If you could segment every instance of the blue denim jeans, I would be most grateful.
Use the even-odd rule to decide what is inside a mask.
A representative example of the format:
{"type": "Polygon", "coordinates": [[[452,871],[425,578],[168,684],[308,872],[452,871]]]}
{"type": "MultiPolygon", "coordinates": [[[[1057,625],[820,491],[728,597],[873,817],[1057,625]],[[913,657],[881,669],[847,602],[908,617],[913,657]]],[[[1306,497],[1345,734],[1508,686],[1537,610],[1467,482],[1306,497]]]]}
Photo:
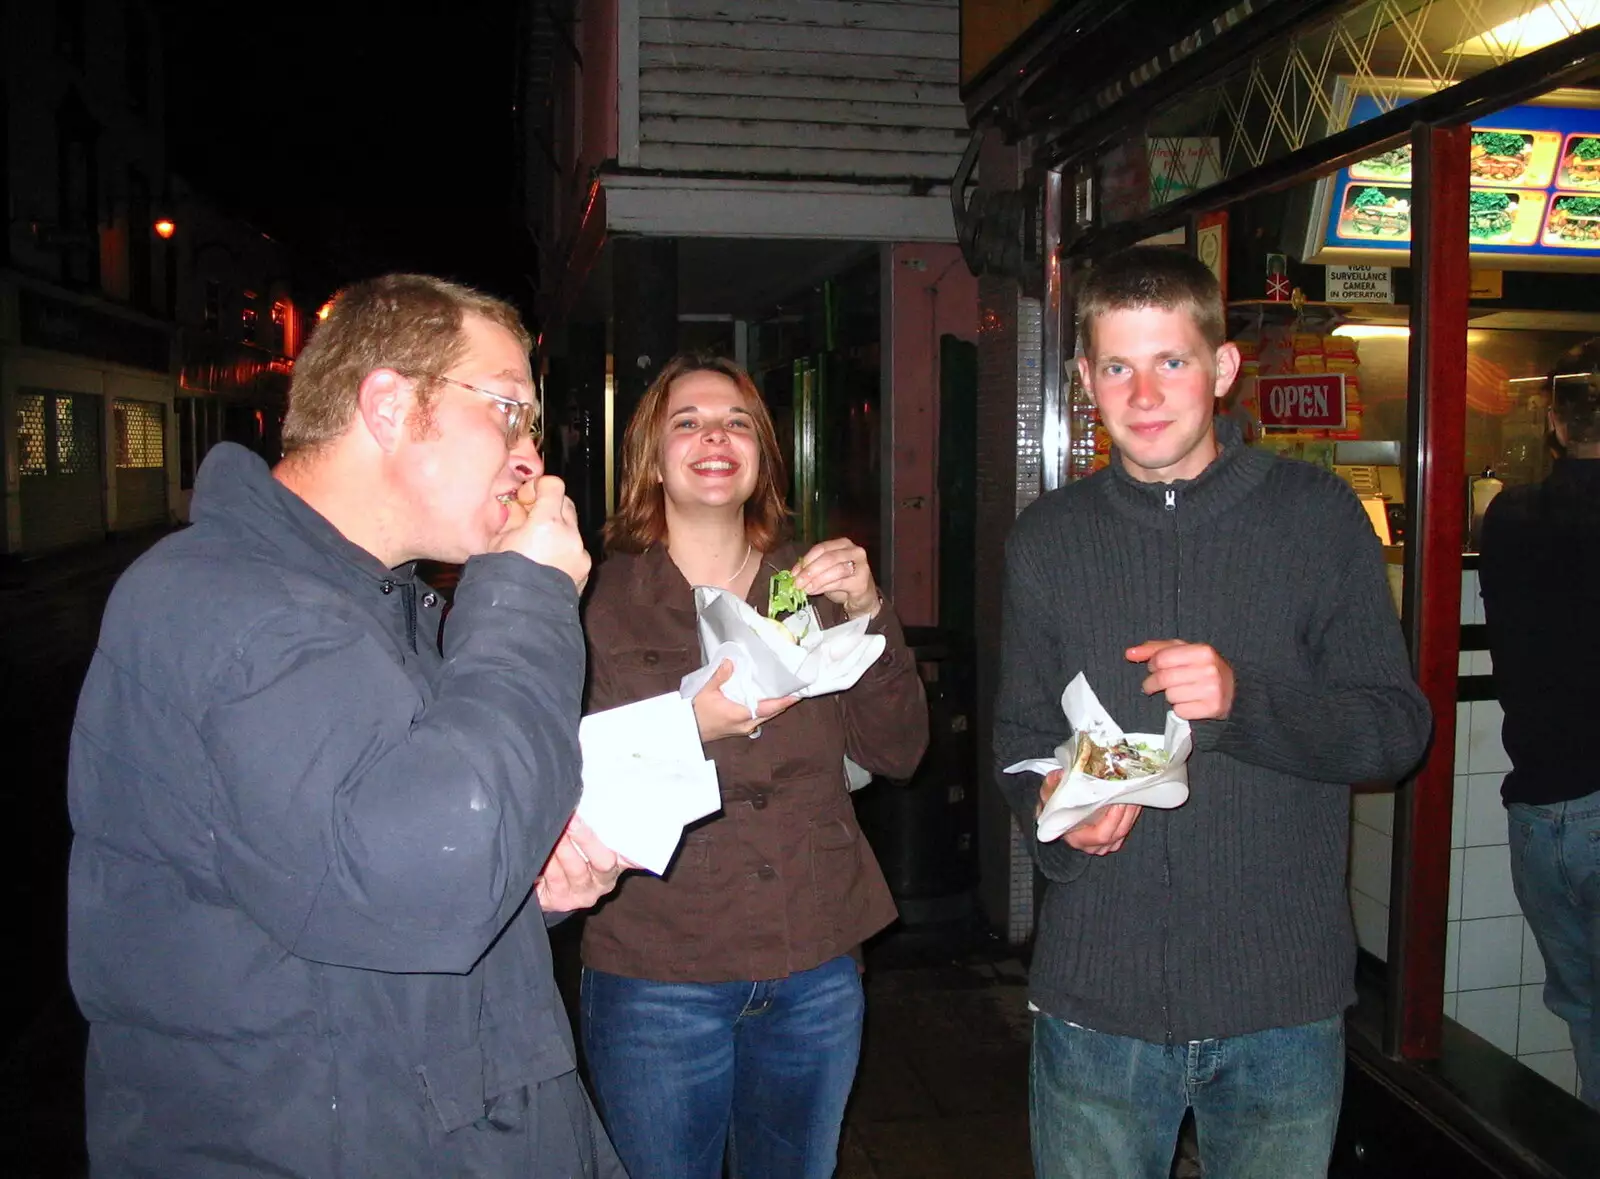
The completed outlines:
{"type": "Polygon", "coordinates": [[[778,980],[708,984],[682,984],[640,980],[584,969],[581,992],[581,1030],[595,1094],[604,1123],[631,1179],[722,1179],[725,1151],[732,1179],[829,1179],[835,1170],[843,1115],[859,1058],[864,996],[855,960],[848,955],[778,980]]]}
{"type": "Polygon", "coordinates": [[[1519,904],[1532,929],[1546,966],[1545,1005],[1569,1025],[1583,1101],[1600,1110],[1600,1025],[1594,1016],[1600,985],[1600,792],[1571,801],[1547,805],[1510,804],[1508,816],[1512,878],[1519,904]]]}
{"type": "Polygon", "coordinates": [[[1036,1179],[1167,1179],[1185,1109],[1194,1109],[1200,1160],[1206,1179],[1306,1179],[1327,1174],[1341,1100],[1345,1064],[1343,1017],[1232,1037],[1166,1045],[1099,1033],[1040,1013],[1034,1020],[1030,1082],[1030,1127],[1036,1179]]]}

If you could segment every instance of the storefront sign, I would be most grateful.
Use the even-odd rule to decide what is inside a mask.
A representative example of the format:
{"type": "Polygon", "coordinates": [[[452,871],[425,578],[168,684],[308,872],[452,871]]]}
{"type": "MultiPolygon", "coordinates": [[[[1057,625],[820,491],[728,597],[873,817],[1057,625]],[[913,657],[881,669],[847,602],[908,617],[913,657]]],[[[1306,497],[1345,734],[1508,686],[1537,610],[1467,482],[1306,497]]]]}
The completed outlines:
{"type": "Polygon", "coordinates": [[[1391,267],[1355,265],[1351,266],[1330,266],[1326,268],[1326,301],[1330,303],[1394,303],[1394,293],[1391,267]]]}
{"type": "Polygon", "coordinates": [[[1303,429],[1344,429],[1346,419],[1344,374],[1296,374],[1261,376],[1257,380],[1260,421],[1264,427],[1303,429]]]}
{"type": "MultiPolygon", "coordinates": [[[[1581,92],[1558,91],[1529,104],[1507,108],[1472,128],[1468,229],[1471,257],[1498,266],[1515,262],[1517,269],[1589,269],[1600,256],[1600,104],[1581,92]]],[[[1412,237],[1412,157],[1409,143],[1353,164],[1319,182],[1306,260],[1336,262],[1382,262],[1384,254],[1409,254],[1412,237]]],[[[1353,96],[1349,126],[1379,116],[1388,106],[1372,93],[1353,96]]]]}

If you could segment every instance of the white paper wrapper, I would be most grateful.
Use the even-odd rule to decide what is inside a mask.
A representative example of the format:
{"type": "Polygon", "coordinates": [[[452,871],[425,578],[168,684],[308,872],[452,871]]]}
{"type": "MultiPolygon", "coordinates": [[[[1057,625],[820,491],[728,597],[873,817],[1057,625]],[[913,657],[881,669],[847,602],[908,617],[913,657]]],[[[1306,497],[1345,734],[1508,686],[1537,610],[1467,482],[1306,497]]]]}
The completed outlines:
{"type": "Polygon", "coordinates": [[[722,802],[714,763],[704,758],[692,707],[680,696],[672,692],[587,716],[580,721],[583,791],[576,811],[607,847],[658,876],[666,871],[687,824],[718,810],[722,802]]]}
{"type": "Polygon", "coordinates": [[[691,699],[713,675],[723,659],[732,660],[734,671],[721,690],[726,696],[748,708],[753,718],[759,701],[790,695],[812,698],[852,687],[881,655],[887,642],[883,635],[867,635],[868,618],[858,618],[827,629],[820,628],[810,607],[803,613],[811,615],[805,623],[788,620],[791,631],[808,627],[797,645],[775,633],[773,624],[736,595],[713,587],[694,588],[700,644],[705,664],[681,680],[680,695],[691,699]]]}
{"type": "Polygon", "coordinates": [[[1037,822],[1037,838],[1043,842],[1056,839],[1103,806],[1118,802],[1169,809],[1182,805],[1188,798],[1186,763],[1193,748],[1189,722],[1168,711],[1164,734],[1124,733],[1101,704],[1081,672],[1065,688],[1060,703],[1075,735],[1058,747],[1053,758],[1021,761],[1004,769],[1008,773],[1031,771],[1043,775],[1075,763],[1079,734],[1087,733],[1096,743],[1106,747],[1125,739],[1163,748],[1169,757],[1165,766],[1156,774],[1110,782],[1075,771],[1068,773],[1041,812],[1037,822]]]}

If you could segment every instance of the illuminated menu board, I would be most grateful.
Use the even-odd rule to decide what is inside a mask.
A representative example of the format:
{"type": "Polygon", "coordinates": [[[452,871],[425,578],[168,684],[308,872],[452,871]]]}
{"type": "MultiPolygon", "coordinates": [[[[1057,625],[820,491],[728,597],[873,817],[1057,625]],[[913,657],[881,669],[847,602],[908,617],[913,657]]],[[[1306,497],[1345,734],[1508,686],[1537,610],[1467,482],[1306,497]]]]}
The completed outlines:
{"type": "MultiPolygon", "coordinates": [[[[1500,259],[1523,268],[1587,268],[1582,262],[1600,257],[1600,109],[1540,104],[1509,107],[1472,129],[1469,228],[1470,252],[1475,259],[1500,259]]],[[[1406,144],[1354,164],[1321,181],[1308,261],[1384,261],[1383,252],[1408,251],[1411,237],[1412,146],[1406,144]]],[[[1375,97],[1363,94],[1353,98],[1352,126],[1382,113],[1375,97]]]]}

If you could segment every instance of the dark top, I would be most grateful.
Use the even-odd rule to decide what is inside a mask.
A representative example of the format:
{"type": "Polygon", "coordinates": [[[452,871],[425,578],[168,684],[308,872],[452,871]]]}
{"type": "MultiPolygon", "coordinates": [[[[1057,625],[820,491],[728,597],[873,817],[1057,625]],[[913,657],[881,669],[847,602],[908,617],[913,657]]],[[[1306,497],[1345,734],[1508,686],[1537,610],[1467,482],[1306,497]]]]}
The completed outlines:
{"type": "Polygon", "coordinates": [[[1593,774],[1574,773],[1573,751],[1596,718],[1600,695],[1600,525],[1600,460],[1561,458],[1544,483],[1507,488],[1492,500],[1483,524],[1479,570],[1497,694],[1504,713],[1502,741],[1513,767],[1502,782],[1503,801],[1542,804],[1581,798],[1597,789],[1593,774]]]}
{"type": "Polygon", "coordinates": [[[1046,756],[1069,734],[1059,701],[1064,687],[1080,670],[1116,722],[1131,731],[1161,732],[1168,704],[1141,691],[1147,669],[1123,658],[1127,646],[1170,637],[1212,645],[1234,668],[1237,694],[1227,720],[1195,722],[1187,804],[1174,810],[1145,809],[1120,852],[1096,858],[1033,834],[1039,775],[996,775],[1047,880],[1032,964],[1032,1000],[1046,1013],[1102,1032],[1158,1042],[1232,1036],[1334,1016],[1353,1000],[1354,941],[1345,884],[1351,782],[1397,779],[1420,759],[1431,727],[1427,703],[1413,682],[1377,539],[1357,499],[1341,481],[1321,469],[1240,446],[1227,423],[1218,425],[1228,436],[1222,455],[1196,479],[1168,484],[1136,483],[1114,457],[1111,468],[1041,498],[1021,515],[1008,542],[1000,683],[995,716],[995,767],[1046,756]]]}
{"type": "Polygon", "coordinates": [[[440,601],[406,568],[391,570],[347,540],[243,448],[224,443],[210,452],[196,482],[193,526],[159,543],[124,574],[111,597],[78,709],[71,750],[70,968],[74,993],[91,1026],[86,1074],[89,1151],[96,1176],[408,1176],[621,1175],[577,1080],[569,1028],[554,984],[546,926],[529,891],[579,795],[577,729],[584,657],[573,582],[514,553],[473,558],[463,571],[440,657],[440,601]]]}
{"type": "MultiPolygon", "coordinates": [[[[606,972],[666,982],[718,982],[782,978],[847,952],[894,919],[895,910],[879,867],[856,822],[842,763],[846,754],[873,773],[902,778],[912,775],[927,744],[927,711],[921,681],[892,607],[887,601],[868,627],[888,640],[883,654],[850,690],[803,700],[763,726],[759,738],[731,737],[707,743],[705,752],[716,764],[723,805],[720,813],[690,829],[664,877],[632,872],[584,923],[584,964],[606,972]]],[[[590,651],[589,711],[597,711],[669,692],[702,663],[692,589],[662,545],[641,554],[614,553],[599,567],[585,619],[590,651]]],[[[763,612],[771,573],[791,566],[800,553],[791,545],[766,555],[746,601],[763,612]]],[[[813,599],[824,627],[843,621],[841,608],[821,597],[813,599]]]]}

